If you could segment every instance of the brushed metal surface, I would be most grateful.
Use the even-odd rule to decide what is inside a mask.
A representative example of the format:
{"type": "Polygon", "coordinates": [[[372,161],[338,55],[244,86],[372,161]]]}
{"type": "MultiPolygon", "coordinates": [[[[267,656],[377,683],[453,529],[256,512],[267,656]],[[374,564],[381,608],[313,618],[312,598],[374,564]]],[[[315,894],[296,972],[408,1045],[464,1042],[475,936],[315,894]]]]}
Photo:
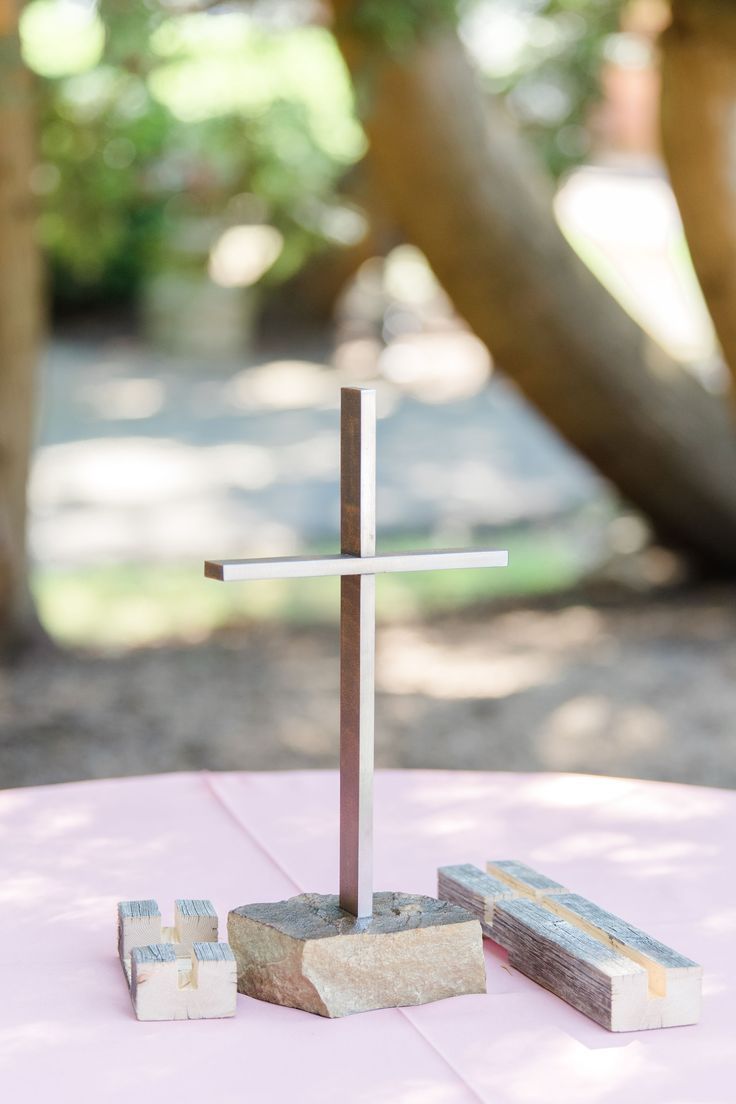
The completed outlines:
{"type": "Polygon", "coordinates": [[[363,557],[374,556],[376,545],[376,393],[373,389],[341,388],[341,458],[340,481],[341,509],[341,550],[343,554],[363,557]]]}
{"type": "Polygon", "coordinates": [[[340,832],[339,897],[341,908],[359,918],[371,917],[373,909],[373,878],[372,823],[374,758],[375,642],[375,576],[348,576],[341,580],[340,656],[340,832]]]}
{"type": "Polygon", "coordinates": [[[205,576],[222,582],[328,576],[341,576],[340,655],[340,908],[360,919],[373,916],[372,806],[373,802],[375,666],[375,575],[386,573],[508,566],[508,552],[489,549],[451,550],[376,554],[376,397],[373,389],[341,388],[341,554],[334,555],[237,560],[210,560],[205,563],[205,576]]]}
{"type": "Polygon", "coordinates": [[[303,577],[363,575],[434,570],[504,567],[508,565],[508,552],[486,549],[439,550],[399,553],[386,553],[370,556],[335,554],[317,556],[211,561],[205,562],[205,576],[221,581],[246,581],[303,577]]]}
{"type": "MultiPolygon", "coordinates": [[[[359,918],[371,917],[373,910],[372,806],[373,802],[375,665],[375,579],[372,575],[350,574],[341,578],[340,659],[340,833],[339,898],[341,907],[359,918]]],[[[376,506],[376,419],[375,390],[345,388],[342,392],[341,415],[341,551],[347,558],[341,561],[342,566],[351,565],[351,557],[357,557],[355,564],[375,555],[376,506]]]]}

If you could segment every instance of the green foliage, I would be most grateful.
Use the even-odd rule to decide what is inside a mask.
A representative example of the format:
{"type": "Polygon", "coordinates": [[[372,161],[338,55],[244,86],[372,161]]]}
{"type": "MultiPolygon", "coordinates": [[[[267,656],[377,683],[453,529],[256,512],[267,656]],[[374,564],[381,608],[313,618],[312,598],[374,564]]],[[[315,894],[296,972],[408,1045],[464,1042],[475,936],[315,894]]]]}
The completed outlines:
{"type": "MultiPolygon", "coordinates": [[[[66,0],[31,0],[24,10],[21,30],[27,63],[40,74],[41,154],[32,182],[41,206],[40,234],[49,259],[56,303],[64,305],[134,297],[146,275],[173,261],[181,220],[208,222],[213,233],[236,220],[270,221],[282,233],[285,248],[264,281],[277,282],[297,271],[314,252],[342,238],[340,179],[365,151],[364,137],[356,120],[349,81],[332,36],[321,27],[264,28],[245,10],[172,17],[153,0],[99,0],[98,9],[66,0]]],[[[586,117],[597,96],[604,45],[615,28],[622,0],[362,0],[346,9],[351,28],[393,54],[407,51],[429,29],[457,22],[492,91],[503,97],[556,176],[584,158],[588,149],[586,117]]]]}
{"type": "Polygon", "coordinates": [[[363,152],[365,139],[353,115],[349,83],[332,38],[326,31],[311,27],[268,32],[243,13],[170,17],[142,0],[100,0],[99,16],[80,22],[77,5],[34,0],[26,10],[23,30],[25,59],[41,76],[41,159],[32,182],[41,202],[40,234],[49,258],[55,301],[62,306],[133,297],[148,273],[171,261],[181,219],[208,221],[213,234],[239,218],[267,221],[279,228],[285,248],[267,278],[277,282],[298,269],[330,237],[328,212],[339,203],[336,194],[339,177],[363,152]],[[62,12],[76,11],[65,24],[62,12]]]}
{"type": "Polygon", "coordinates": [[[65,305],[87,300],[125,297],[136,289],[162,225],[164,197],[146,181],[146,171],[163,150],[168,131],[168,114],[149,98],[144,81],[135,74],[101,66],[85,74],[68,78],[44,90],[44,118],[39,145],[44,160],[36,171],[37,187],[44,200],[40,222],[41,239],[49,256],[57,301],[65,305]]]}
{"type": "Polygon", "coordinates": [[[458,20],[458,0],[359,0],[348,9],[343,20],[353,32],[393,53],[399,54],[406,51],[430,29],[440,26],[453,26],[458,20]]]}
{"type": "Polygon", "coordinates": [[[583,160],[588,151],[589,138],[586,125],[590,107],[600,96],[600,73],[607,39],[618,29],[619,15],[626,0],[356,0],[342,17],[351,30],[391,54],[405,53],[432,28],[458,24],[462,35],[487,78],[489,89],[503,98],[540,153],[555,178],[583,160]]]}
{"type": "Polygon", "coordinates": [[[607,42],[617,30],[624,0],[481,0],[468,6],[463,35],[486,77],[489,89],[504,98],[511,112],[537,148],[553,176],[557,177],[584,159],[589,151],[589,133],[586,125],[591,107],[600,98],[600,78],[607,42]]]}

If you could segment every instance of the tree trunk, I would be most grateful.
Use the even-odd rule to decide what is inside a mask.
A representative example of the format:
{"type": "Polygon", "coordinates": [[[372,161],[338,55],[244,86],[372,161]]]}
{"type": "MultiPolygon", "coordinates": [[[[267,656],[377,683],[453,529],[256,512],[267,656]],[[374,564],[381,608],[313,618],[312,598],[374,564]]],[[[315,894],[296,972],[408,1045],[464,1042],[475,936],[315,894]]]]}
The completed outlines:
{"type": "Polygon", "coordinates": [[[26,569],[26,488],[32,439],[35,390],[35,368],[40,332],[41,308],[40,262],[34,231],[34,212],[30,188],[30,176],[34,161],[33,141],[34,117],[30,75],[21,62],[17,34],[18,0],[0,0],[0,655],[8,657],[37,636],[38,628],[29,594],[26,569]]]}
{"type": "Polygon", "coordinates": [[[487,344],[499,364],[557,429],[649,518],[662,535],[715,569],[736,570],[736,439],[724,404],[710,395],[647,337],[591,274],[568,245],[554,221],[549,185],[498,108],[489,115],[458,38],[448,30],[429,33],[403,55],[391,57],[379,46],[358,37],[349,26],[351,3],[337,4],[336,36],[353,76],[378,175],[400,225],[426,256],[459,312],[487,344]]]}
{"type": "Polygon", "coordinates": [[[341,197],[355,204],[366,218],[366,232],[360,239],[348,245],[332,246],[313,257],[300,272],[289,280],[271,297],[274,301],[277,315],[280,311],[293,317],[295,311],[301,309],[306,317],[322,325],[334,317],[335,305],[341,293],[363,263],[375,257],[383,257],[402,240],[394,220],[390,218],[374,181],[370,159],[362,158],[341,180],[339,190],[341,197]]]}
{"type": "Polygon", "coordinates": [[[662,77],[661,121],[663,145],[672,184],[678,201],[694,265],[733,379],[736,381],[736,6],[732,0],[672,0],[672,23],[661,37],[662,77]]]}

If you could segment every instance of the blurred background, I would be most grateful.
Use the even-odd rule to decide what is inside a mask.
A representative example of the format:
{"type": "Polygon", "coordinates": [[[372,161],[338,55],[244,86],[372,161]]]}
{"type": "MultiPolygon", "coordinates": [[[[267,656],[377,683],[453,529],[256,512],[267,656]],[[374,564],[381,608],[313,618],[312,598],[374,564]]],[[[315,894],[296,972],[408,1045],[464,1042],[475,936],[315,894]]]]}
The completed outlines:
{"type": "Polygon", "coordinates": [[[339,586],[335,579],[224,585],[202,579],[203,559],[338,550],[339,386],[372,385],[378,392],[378,549],[489,545],[510,549],[509,570],[395,576],[378,582],[377,759],[378,766],[581,771],[736,786],[732,735],[736,710],[736,425],[729,367],[736,371],[736,11],[717,0],[278,0],[220,4],[155,0],[0,0],[0,786],[161,771],[336,766],[339,586]]]}

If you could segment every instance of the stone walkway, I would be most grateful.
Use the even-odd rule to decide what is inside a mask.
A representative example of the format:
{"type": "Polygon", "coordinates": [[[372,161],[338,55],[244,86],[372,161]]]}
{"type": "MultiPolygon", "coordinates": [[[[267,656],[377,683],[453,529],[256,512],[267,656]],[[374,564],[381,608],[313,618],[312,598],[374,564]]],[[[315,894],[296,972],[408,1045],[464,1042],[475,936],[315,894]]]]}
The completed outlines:
{"type": "MultiPolygon", "coordinates": [[[[168,359],[128,340],[57,340],[49,350],[44,369],[43,414],[31,488],[31,545],[36,564],[75,568],[108,562],[174,561],[199,562],[202,558],[295,553],[311,545],[333,546],[338,536],[338,392],[341,384],[375,384],[378,391],[378,540],[398,534],[424,535],[438,546],[461,544],[494,529],[573,514],[593,502],[606,503],[605,490],[589,468],[562,443],[506,381],[478,370],[476,340],[463,333],[445,336],[444,377],[416,371],[401,383],[370,371],[362,378],[330,366],[328,349],[308,348],[302,360],[287,359],[277,350],[248,364],[190,364],[168,359]]],[[[582,552],[582,559],[594,563],[605,554],[607,511],[605,507],[582,552]]]]}

